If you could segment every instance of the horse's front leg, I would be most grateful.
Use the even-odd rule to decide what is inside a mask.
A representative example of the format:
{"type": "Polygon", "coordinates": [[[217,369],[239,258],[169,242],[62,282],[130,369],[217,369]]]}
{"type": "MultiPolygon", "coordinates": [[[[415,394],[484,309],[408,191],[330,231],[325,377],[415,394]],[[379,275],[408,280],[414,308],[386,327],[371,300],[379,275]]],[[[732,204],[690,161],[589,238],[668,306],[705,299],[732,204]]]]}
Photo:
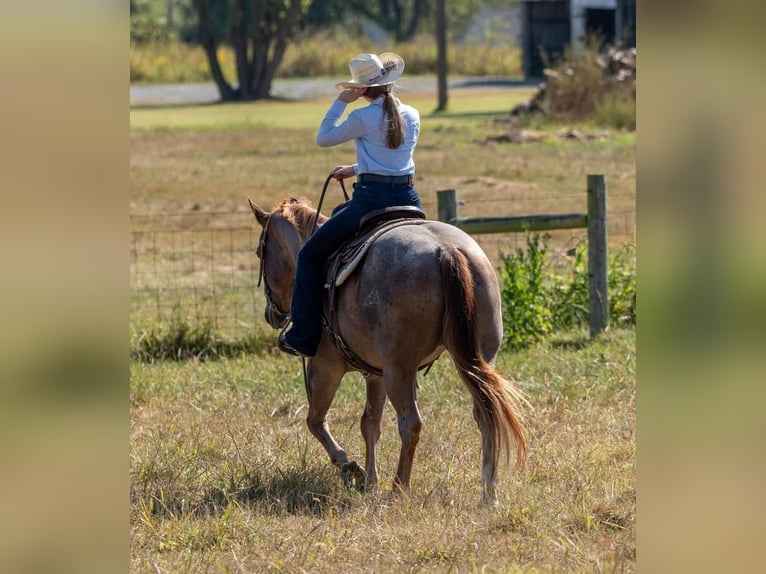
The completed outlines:
{"type": "Polygon", "coordinates": [[[355,461],[349,461],[347,454],[331,434],[327,420],[328,412],[345,371],[342,364],[335,361],[323,361],[319,353],[315,359],[309,360],[306,375],[306,388],[309,405],[307,420],[307,425],[310,431],[324,447],[333,465],[338,468],[345,483],[349,485],[363,486],[365,481],[364,473],[355,461]]]}
{"type": "Polygon", "coordinates": [[[365,409],[361,419],[361,432],[364,438],[366,450],[365,469],[367,477],[365,488],[371,488],[377,486],[378,480],[376,457],[376,446],[381,434],[381,421],[386,399],[386,393],[382,378],[377,376],[368,376],[366,380],[367,396],[365,409]]]}

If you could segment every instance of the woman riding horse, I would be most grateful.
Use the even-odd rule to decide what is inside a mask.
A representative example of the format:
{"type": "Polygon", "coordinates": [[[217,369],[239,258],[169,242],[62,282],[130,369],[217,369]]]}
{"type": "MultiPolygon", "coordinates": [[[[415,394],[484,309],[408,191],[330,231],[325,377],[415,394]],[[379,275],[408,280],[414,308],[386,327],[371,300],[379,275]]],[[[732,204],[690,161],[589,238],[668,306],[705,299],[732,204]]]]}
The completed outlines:
{"type": "Polygon", "coordinates": [[[325,265],[329,256],[356,233],[361,219],[370,212],[387,207],[405,205],[421,208],[419,196],[413,186],[415,169],[413,154],[420,130],[420,117],[417,110],[395,98],[392,92],[394,83],[404,71],[404,61],[399,55],[389,52],[381,54],[361,54],[350,60],[351,81],[338,83],[335,87],[342,90],[327,112],[319,128],[317,144],[323,148],[355,140],[358,161],[351,165],[338,165],[331,173],[336,180],[357,176],[352,199],[345,208],[337,212],[318,229],[303,246],[299,253],[290,314],[292,328],[278,337],[278,346],[282,351],[310,358],[316,354],[322,333],[321,320],[325,265]],[[339,121],[347,105],[362,97],[370,104],[351,112],[345,121],[339,121]]]}

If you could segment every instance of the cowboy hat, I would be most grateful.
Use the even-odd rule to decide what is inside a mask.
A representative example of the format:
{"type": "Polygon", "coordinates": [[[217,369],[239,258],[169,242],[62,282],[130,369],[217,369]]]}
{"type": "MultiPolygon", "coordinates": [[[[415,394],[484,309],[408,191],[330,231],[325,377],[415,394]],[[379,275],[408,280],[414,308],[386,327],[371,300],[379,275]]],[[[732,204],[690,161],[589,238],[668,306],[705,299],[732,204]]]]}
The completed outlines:
{"type": "Polygon", "coordinates": [[[402,75],[404,68],[404,60],[395,53],[386,52],[379,55],[371,54],[360,54],[350,60],[349,67],[352,77],[350,81],[337,83],[335,88],[340,89],[381,86],[392,83],[402,75]]]}

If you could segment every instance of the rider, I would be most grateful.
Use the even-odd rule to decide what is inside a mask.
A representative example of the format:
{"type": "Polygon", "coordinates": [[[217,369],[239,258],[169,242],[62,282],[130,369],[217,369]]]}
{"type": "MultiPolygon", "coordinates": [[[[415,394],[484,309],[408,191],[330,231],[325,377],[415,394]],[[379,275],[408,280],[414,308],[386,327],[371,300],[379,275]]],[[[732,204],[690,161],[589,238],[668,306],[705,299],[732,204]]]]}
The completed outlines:
{"type": "Polygon", "coordinates": [[[413,186],[414,166],[413,155],[420,129],[420,116],[416,109],[401,102],[391,91],[404,69],[404,61],[400,56],[389,52],[378,55],[362,53],[350,60],[351,81],[336,84],[336,88],[342,90],[327,112],[320,126],[316,142],[321,147],[328,147],[355,140],[358,161],[351,165],[338,165],[331,172],[336,180],[357,176],[351,201],[316,230],[299,251],[291,308],[292,328],[278,337],[278,347],[285,352],[306,357],[315,356],[321,337],[321,322],[325,266],[330,255],[355,234],[361,219],[373,210],[402,205],[421,207],[419,196],[413,186]],[[347,106],[361,97],[370,102],[367,106],[351,111],[345,121],[340,120],[347,106]]]}

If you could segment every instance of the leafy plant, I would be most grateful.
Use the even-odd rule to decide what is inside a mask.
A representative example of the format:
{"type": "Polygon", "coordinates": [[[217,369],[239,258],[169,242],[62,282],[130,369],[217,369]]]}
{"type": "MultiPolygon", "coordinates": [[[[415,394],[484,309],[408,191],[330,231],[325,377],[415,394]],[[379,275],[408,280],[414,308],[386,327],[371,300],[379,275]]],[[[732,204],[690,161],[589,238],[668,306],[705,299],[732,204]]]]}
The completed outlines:
{"type": "MultiPolygon", "coordinates": [[[[569,272],[562,275],[556,273],[545,257],[548,251],[548,235],[531,234],[526,237],[526,252],[519,248],[513,256],[500,255],[503,266],[500,272],[505,344],[514,348],[526,347],[554,331],[571,331],[587,326],[589,318],[589,281],[587,265],[587,245],[584,241],[575,248],[569,272]]],[[[636,293],[635,248],[634,244],[626,244],[608,258],[608,286],[610,325],[617,327],[630,327],[636,324],[636,293]]]]}
{"type": "Polygon", "coordinates": [[[570,275],[566,277],[555,277],[553,281],[551,303],[555,330],[568,330],[577,329],[587,324],[589,316],[589,287],[587,265],[587,243],[582,242],[575,247],[570,275]]]}
{"type": "Polygon", "coordinates": [[[615,326],[634,326],[636,322],[636,271],[635,244],[631,243],[624,245],[610,257],[609,262],[608,282],[610,323],[615,326]]]}
{"type": "Polygon", "coordinates": [[[203,320],[194,326],[181,316],[180,310],[176,308],[167,324],[163,327],[152,327],[141,331],[131,346],[131,358],[142,362],[169,361],[179,361],[193,359],[202,361],[224,357],[234,357],[246,353],[254,352],[264,347],[264,343],[255,336],[248,336],[235,340],[226,340],[217,335],[210,320],[203,320]]]}
{"type": "Polygon", "coordinates": [[[500,253],[502,265],[500,272],[502,287],[501,295],[504,324],[504,338],[511,347],[521,347],[540,339],[552,329],[552,313],[547,301],[549,294],[544,284],[545,258],[547,251],[547,235],[541,240],[539,234],[531,234],[526,237],[526,251],[517,248],[515,255],[510,256],[500,253]]]}

